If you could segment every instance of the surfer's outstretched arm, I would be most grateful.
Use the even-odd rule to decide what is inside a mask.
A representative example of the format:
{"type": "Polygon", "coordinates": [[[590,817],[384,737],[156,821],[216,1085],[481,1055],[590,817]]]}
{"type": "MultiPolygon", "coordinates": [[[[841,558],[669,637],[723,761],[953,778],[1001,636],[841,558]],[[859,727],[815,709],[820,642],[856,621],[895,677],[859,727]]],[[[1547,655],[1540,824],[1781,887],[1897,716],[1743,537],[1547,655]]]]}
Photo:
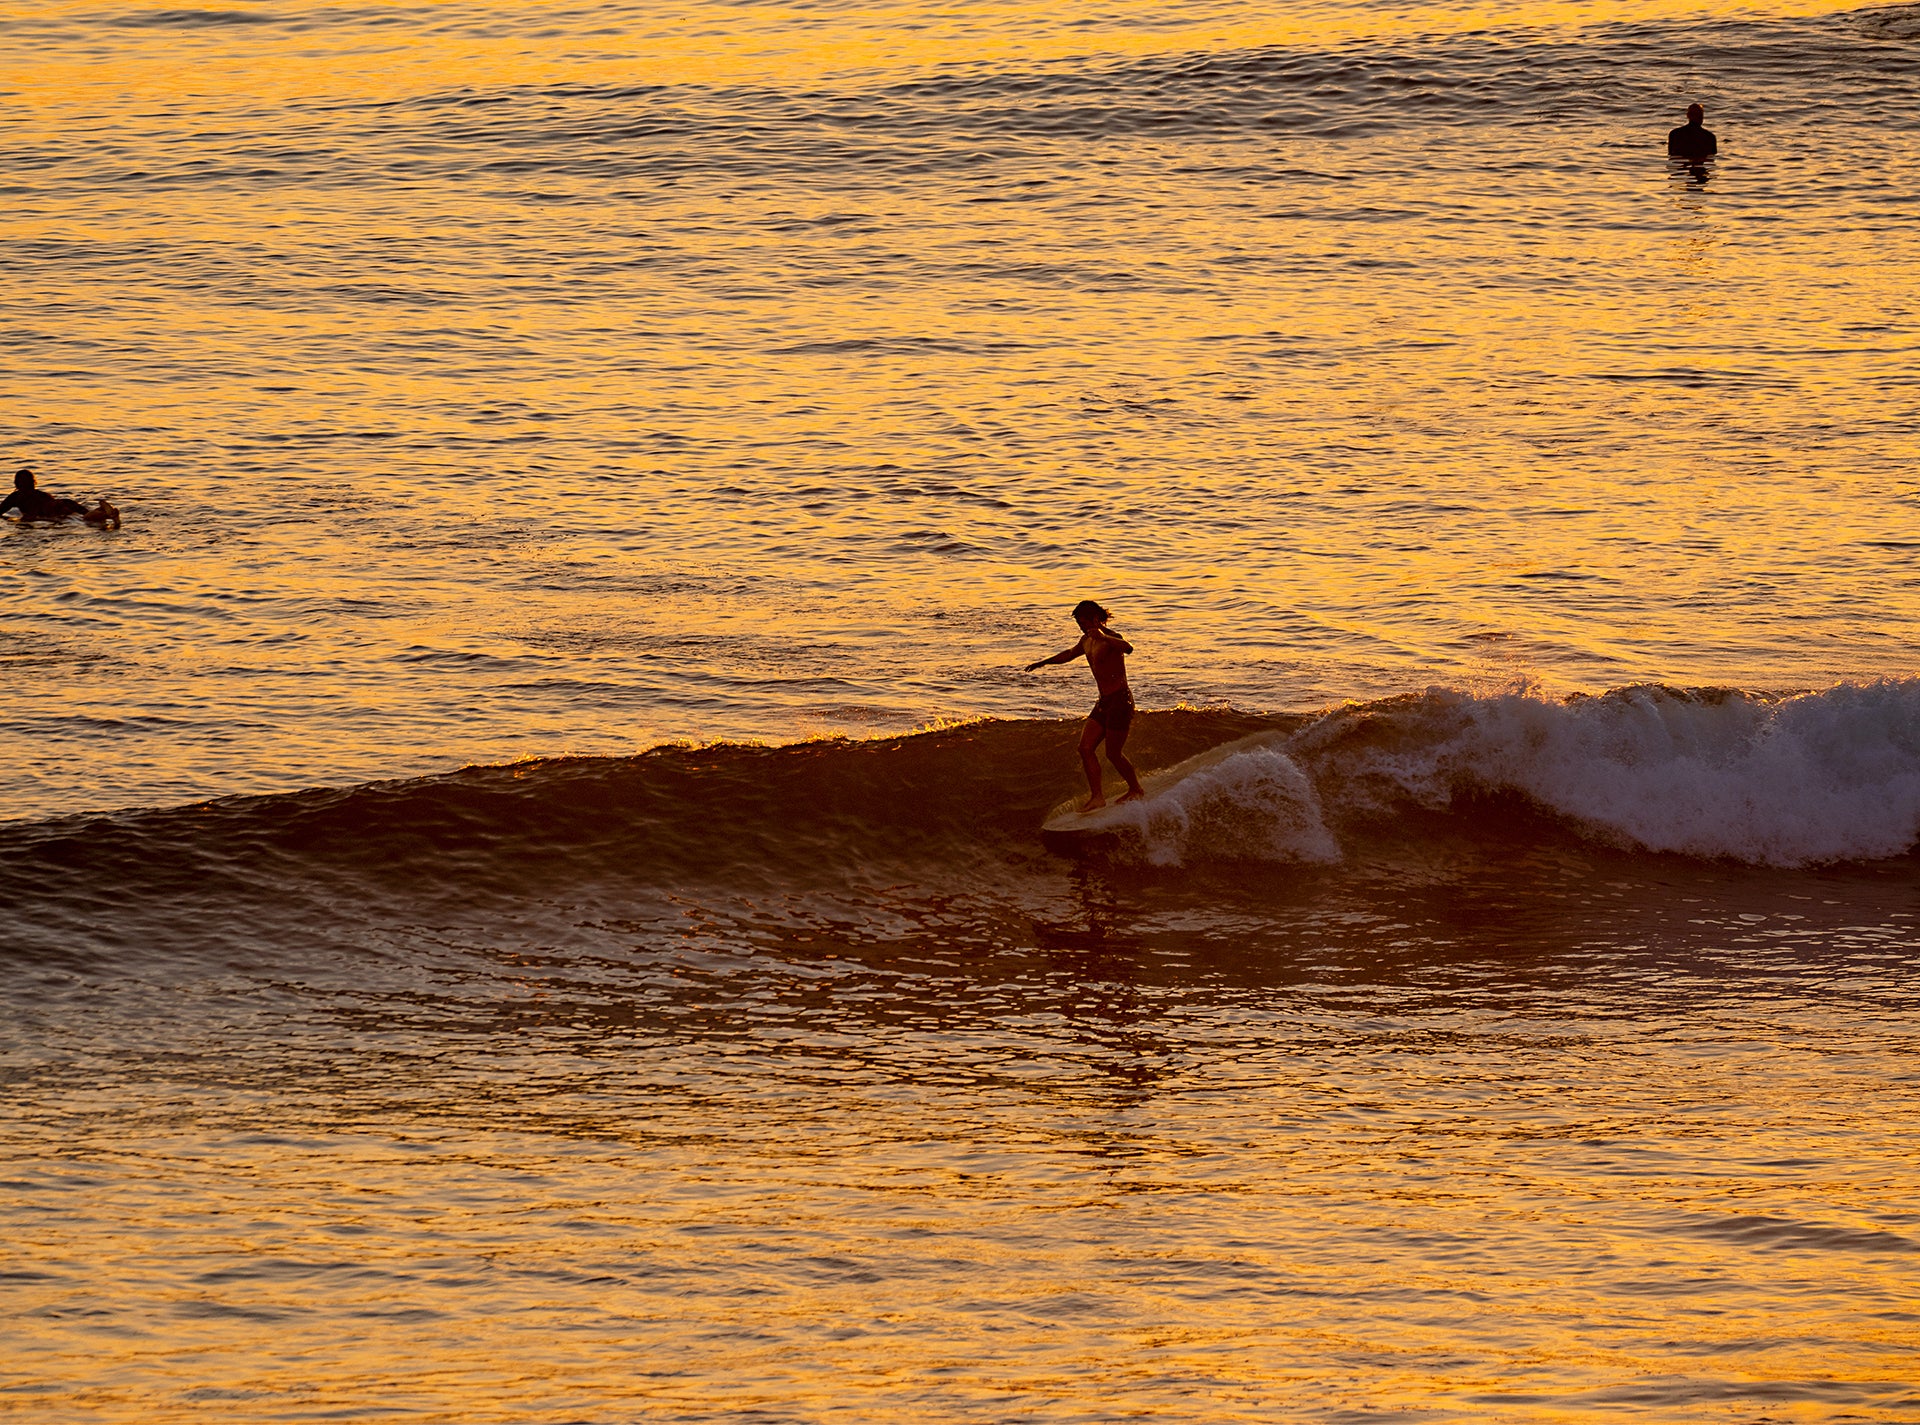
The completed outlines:
{"type": "Polygon", "coordinates": [[[1039,660],[1026,666],[1024,671],[1033,672],[1044,666],[1063,664],[1070,662],[1084,654],[1085,647],[1084,640],[1072,647],[1048,658],[1039,660]]]}

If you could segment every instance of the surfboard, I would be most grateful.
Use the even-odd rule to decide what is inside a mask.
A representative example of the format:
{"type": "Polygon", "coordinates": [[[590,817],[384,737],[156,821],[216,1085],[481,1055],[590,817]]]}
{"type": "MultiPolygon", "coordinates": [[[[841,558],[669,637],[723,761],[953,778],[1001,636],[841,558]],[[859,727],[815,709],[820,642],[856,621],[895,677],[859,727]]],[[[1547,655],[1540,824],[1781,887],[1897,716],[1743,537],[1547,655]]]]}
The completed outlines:
{"type": "Polygon", "coordinates": [[[1079,810],[1084,794],[1057,804],[1041,825],[1041,840],[1049,849],[1070,854],[1097,850],[1134,837],[1143,837],[1150,822],[1158,816],[1184,815],[1183,783],[1206,774],[1244,750],[1272,743],[1273,733],[1259,733],[1206,750],[1172,766],[1142,774],[1143,797],[1124,803],[1113,801],[1088,813],[1079,810]]]}

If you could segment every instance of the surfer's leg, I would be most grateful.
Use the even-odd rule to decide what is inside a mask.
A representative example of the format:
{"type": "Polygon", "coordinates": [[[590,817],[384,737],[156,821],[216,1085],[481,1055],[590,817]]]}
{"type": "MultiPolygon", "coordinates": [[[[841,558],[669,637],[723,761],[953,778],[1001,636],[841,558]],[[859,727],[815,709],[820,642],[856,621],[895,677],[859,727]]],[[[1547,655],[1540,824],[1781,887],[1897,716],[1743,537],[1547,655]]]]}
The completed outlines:
{"type": "Polygon", "coordinates": [[[1085,725],[1079,746],[1079,751],[1090,789],[1090,797],[1081,810],[1089,811],[1106,805],[1102,785],[1102,777],[1095,752],[1107,732],[1096,719],[1090,717],[1085,725]]]}
{"type": "Polygon", "coordinates": [[[1123,749],[1130,729],[1124,724],[1107,732],[1107,756],[1125,780],[1130,790],[1119,799],[1123,802],[1142,797],[1144,793],[1133,763],[1124,756],[1123,749]]]}

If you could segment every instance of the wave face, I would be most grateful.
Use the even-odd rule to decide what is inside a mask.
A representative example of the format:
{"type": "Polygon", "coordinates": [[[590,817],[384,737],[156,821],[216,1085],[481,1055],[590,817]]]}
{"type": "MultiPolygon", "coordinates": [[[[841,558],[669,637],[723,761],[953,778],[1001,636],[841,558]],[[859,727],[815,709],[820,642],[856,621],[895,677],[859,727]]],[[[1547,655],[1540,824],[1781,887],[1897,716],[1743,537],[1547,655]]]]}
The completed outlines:
{"type": "MultiPolygon", "coordinates": [[[[1481,876],[1499,878],[1505,860],[1545,845],[1590,854],[1693,858],[1781,868],[1904,857],[1920,837],[1920,679],[1845,685],[1795,696],[1643,686],[1564,701],[1440,690],[1302,717],[1187,711],[1143,715],[1132,751],[1152,772],[1149,799],[1073,823],[1056,804],[1078,778],[1068,721],[988,721],[907,737],[763,747],[662,748],[641,756],[532,762],[431,778],[10,827],[0,848],[13,874],[85,917],[108,886],[122,899],[190,901],[233,919],[236,944],[255,930],[248,908],[386,904],[419,912],[723,886],[740,895],[805,896],[856,883],[979,890],[1057,874],[1062,863],[1042,848],[1041,825],[1054,808],[1050,849],[1183,875],[1257,864],[1339,877],[1471,847],[1481,876]]],[[[1297,888],[1268,874],[1230,892],[1293,894],[1297,888]]]]}

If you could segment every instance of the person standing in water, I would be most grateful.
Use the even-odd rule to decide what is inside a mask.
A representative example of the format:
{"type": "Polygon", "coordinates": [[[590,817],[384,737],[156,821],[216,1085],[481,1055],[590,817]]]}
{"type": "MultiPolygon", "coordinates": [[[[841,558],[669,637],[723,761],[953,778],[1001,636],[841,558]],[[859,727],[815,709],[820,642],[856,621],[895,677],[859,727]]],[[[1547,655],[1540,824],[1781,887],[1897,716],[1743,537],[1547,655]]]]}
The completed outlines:
{"type": "Polygon", "coordinates": [[[1069,649],[1026,666],[1029,673],[1049,665],[1064,664],[1085,655],[1095,679],[1099,696],[1083,730],[1079,750],[1091,794],[1081,811],[1091,811],[1106,805],[1096,751],[1104,739],[1109,761],[1124,778],[1130,790],[1119,800],[1124,802],[1145,796],[1134,767],[1123,751],[1135,709],[1126,674],[1125,656],[1133,652],[1133,645],[1107,626],[1111,614],[1096,602],[1087,599],[1074,607],[1072,615],[1082,631],[1082,638],[1069,649]]]}
{"type": "Polygon", "coordinates": [[[1691,103],[1686,110],[1687,123],[1670,131],[1667,143],[1667,151],[1670,158],[1696,161],[1714,156],[1717,152],[1717,141],[1714,134],[1703,127],[1704,109],[1699,103],[1691,103]]]}

